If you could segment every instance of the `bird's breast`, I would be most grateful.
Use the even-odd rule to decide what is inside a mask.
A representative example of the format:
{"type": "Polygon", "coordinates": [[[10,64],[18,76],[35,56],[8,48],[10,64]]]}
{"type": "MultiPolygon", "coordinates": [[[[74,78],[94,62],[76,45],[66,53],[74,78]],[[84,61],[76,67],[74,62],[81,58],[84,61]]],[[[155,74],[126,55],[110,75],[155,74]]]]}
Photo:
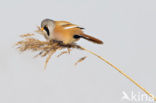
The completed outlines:
{"type": "Polygon", "coordinates": [[[54,29],[54,39],[59,41],[63,41],[65,44],[69,44],[76,41],[73,37],[75,33],[76,34],[79,34],[80,32],[76,29],[72,28],[68,29],[64,29],[63,27],[59,27],[55,26],[57,27],[54,29]]]}

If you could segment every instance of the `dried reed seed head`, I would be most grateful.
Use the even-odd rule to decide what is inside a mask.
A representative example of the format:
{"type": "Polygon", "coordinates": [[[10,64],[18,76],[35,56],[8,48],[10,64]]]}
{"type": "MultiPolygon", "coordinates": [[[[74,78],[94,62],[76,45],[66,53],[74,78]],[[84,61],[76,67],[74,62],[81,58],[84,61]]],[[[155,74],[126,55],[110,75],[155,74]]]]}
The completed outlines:
{"type": "MultiPolygon", "coordinates": [[[[82,49],[79,45],[75,44],[76,43],[66,45],[64,44],[62,43],[64,42],[54,40],[48,41],[49,40],[43,41],[39,40],[33,37],[34,35],[35,37],[35,34],[31,34],[27,33],[29,34],[24,34],[19,36],[23,38],[24,39],[16,43],[17,49],[22,52],[23,52],[28,50],[38,52],[36,51],[40,52],[35,56],[33,57],[37,57],[39,56],[43,57],[47,56],[44,67],[46,68],[48,62],[53,54],[58,50],[64,49],[68,49],[68,51],[66,52],[61,53],[63,54],[58,55],[58,57],[66,53],[69,53],[70,48],[82,49]]],[[[43,35],[44,37],[44,32],[42,31],[41,30],[39,26],[38,29],[36,32],[43,35]]],[[[82,58],[78,61],[78,63],[82,61],[83,61],[82,58]]],[[[84,57],[83,59],[85,59],[84,57]]]]}

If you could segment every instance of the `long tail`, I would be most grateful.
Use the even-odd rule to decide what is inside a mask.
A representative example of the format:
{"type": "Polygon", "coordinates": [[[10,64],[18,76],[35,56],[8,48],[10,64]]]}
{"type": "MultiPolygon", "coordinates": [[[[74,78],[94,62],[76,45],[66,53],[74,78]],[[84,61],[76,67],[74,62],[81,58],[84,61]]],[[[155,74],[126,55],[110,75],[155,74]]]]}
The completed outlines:
{"type": "Polygon", "coordinates": [[[94,43],[100,44],[104,44],[102,43],[104,42],[96,38],[86,34],[81,34],[81,38],[83,38],[94,43]]]}

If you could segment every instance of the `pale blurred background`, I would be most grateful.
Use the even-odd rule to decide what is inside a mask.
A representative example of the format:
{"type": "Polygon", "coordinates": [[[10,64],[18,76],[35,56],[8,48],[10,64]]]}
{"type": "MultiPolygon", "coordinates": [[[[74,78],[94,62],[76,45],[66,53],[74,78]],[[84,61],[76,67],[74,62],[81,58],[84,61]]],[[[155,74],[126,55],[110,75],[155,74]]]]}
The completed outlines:
{"type": "MultiPolygon", "coordinates": [[[[131,103],[127,100],[120,100],[123,96],[123,91],[127,93],[130,97],[132,90],[136,94],[144,94],[144,92],[137,87],[115,70],[94,56],[79,50],[73,50],[70,55],[66,54],[58,58],[54,55],[48,64],[46,71],[43,71],[43,67],[45,58],[32,58],[36,54],[31,52],[20,53],[15,49],[14,44],[20,39],[18,35],[26,33],[31,33],[36,30],[36,26],[39,25],[42,19],[47,18],[58,20],[66,20],[86,28],[85,33],[92,35],[104,41],[104,45],[97,45],[81,39],[78,43],[84,47],[97,53],[114,64],[134,79],[149,91],[156,95],[156,84],[155,80],[156,76],[156,13],[156,0],[76,0],[78,1],[70,0],[0,0],[0,31],[1,29],[0,47],[0,103],[131,103]],[[76,66],[73,65],[77,60],[84,56],[89,56],[86,60],[76,66]]],[[[145,100],[140,103],[147,103],[145,100]]]]}

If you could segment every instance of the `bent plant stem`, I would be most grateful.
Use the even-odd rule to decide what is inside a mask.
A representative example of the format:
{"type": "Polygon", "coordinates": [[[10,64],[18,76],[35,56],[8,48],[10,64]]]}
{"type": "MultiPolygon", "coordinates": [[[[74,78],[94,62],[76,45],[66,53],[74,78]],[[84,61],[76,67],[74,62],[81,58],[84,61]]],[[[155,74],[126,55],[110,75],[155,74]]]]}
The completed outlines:
{"type": "Polygon", "coordinates": [[[102,60],[115,69],[123,75],[137,86],[141,89],[147,94],[155,100],[153,101],[156,101],[156,97],[153,96],[153,95],[140,85],[134,80],[129,76],[122,71],[111,63],[102,57],[91,51],[86,49],[87,48],[80,47],[81,49],[86,51],[96,56],[100,59],[102,60]]]}

